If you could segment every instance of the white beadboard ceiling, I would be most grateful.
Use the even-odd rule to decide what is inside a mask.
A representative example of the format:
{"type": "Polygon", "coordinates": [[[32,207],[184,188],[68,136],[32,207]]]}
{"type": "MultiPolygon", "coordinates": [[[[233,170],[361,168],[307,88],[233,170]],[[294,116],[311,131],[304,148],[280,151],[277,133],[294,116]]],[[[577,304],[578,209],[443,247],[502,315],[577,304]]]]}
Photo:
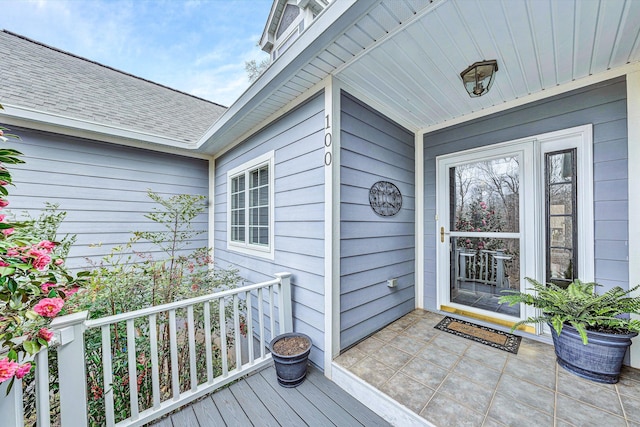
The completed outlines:
{"type": "Polygon", "coordinates": [[[452,0],[438,1],[421,13],[409,1],[389,0],[383,2],[333,44],[344,46],[343,40],[353,40],[362,45],[367,39],[362,36],[364,23],[374,29],[372,21],[390,34],[382,41],[350,53],[358,57],[339,67],[334,73],[342,80],[378,103],[398,112],[415,129],[421,129],[531,94],[640,60],[640,0],[452,0]],[[464,90],[459,73],[475,61],[497,59],[499,67],[492,90],[484,96],[472,99],[464,90]]]}
{"type": "Polygon", "coordinates": [[[256,83],[265,87],[253,94],[246,93],[208,133],[203,150],[215,152],[251,130],[326,77],[331,73],[371,104],[415,132],[532,94],[635,62],[640,61],[640,0],[361,0],[355,1],[335,0],[308,30],[323,26],[323,32],[311,42],[304,33],[280,59],[296,66],[283,67],[276,78],[267,71],[256,83]],[[490,92],[480,98],[472,98],[465,92],[459,73],[475,61],[497,59],[499,68],[490,92]],[[331,14],[331,9],[339,10],[340,17],[331,14]]]}

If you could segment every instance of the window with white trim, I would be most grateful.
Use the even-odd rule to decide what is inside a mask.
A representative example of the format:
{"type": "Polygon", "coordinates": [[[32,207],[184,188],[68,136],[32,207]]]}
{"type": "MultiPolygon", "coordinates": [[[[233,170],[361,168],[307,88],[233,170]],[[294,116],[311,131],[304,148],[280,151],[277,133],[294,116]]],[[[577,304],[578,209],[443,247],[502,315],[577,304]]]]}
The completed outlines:
{"type": "Polygon", "coordinates": [[[274,155],[271,151],[228,172],[228,237],[229,249],[265,257],[273,257],[273,161],[274,155]]]}

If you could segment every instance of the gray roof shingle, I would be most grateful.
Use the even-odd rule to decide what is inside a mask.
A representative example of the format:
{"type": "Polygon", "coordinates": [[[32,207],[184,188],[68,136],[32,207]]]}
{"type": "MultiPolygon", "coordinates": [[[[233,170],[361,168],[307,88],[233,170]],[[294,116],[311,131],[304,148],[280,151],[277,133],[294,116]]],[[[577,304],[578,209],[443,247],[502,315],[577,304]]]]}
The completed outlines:
{"type": "Polygon", "coordinates": [[[147,133],[173,139],[180,143],[195,143],[225,111],[226,107],[155,83],[40,43],[3,29],[0,33],[0,98],[4,104],[28,108],[110,126],[147,133]]]}

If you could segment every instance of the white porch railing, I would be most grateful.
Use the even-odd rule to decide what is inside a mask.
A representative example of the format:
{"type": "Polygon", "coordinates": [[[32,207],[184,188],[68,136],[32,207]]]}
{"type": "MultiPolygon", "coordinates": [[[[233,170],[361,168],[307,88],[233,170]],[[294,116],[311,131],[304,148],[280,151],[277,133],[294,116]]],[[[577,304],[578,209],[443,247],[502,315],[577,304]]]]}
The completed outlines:
{"type": "Polygon", "coordinates": [[[509,286],[506,275],[505,262],[511,260],[512,256],[506,255],[503,250],[498,250],[494,251],[488,250],[474,250],[456,249],[457,261],[455,267],[455,276],[458,281],[469,282],[473,282],[496,286],[498,288],[504,288],[509,286]]]}
{"type": "MultiPolygon", "coordinates": [[[[145,424],[194,400],[269,363],[272,356],[265,350],[269,341],[275,334],[277,320],[279,333],[292,332],[290,273],[279,273],[274,280],[163,305],[93,320],[87,320],[87,311],[54,319],[50,328],[55,332],[58,361],[60,420],[62,427],[88,426],[87,397],[87,378],[85,342],[85,332],[100,328],[103,379],[104,418],[106,426],[137,426],[145,424]],[[112,344],[117,341],[112,332],[118,324],[126,324],[126,338],[118,337],[125,345],[128,380],[128,406],[125,419],[116,414],[114,404],[113,352],[112,344]],[[138,367],[140,354],[136,352],[136,339],[140,340],[142,329],[149,330],[149,342],[143,345],[149,351],[151,362],[151,407],[140,407],[138,378],[141,373],[138,367]],[[161,366],[158,353],[160,323],[168,326],[168,341],[162,341],[170,350],[165,364],[161,366]],[[188,381],[181,380],[180,371],[186,366],[179,366],[179,347],[188,347],[188,381]],[[204,344],[204,372],[198,372],[198,344],[204,344]],[[161,389],[160,374],[170,370],[170,387],[161,389]],[[214,348],[219,348],[220,374],[214,375],[214,348]],[[240,344],[242,335],[241,317],[248,337],[244,353],[240,344]],[[211,319],[212,308],[219,310],[219,319],[211,319]],[[232,336],[235,346],[227,346],[227,333],[232,336]],[[195,312],[199,315],[200,328],[196,328],[195,312]],[[227,317],[225,307],[231,307],[232,315],[227,317]],[[246,311],[241,310],[242,301],[246,306],[246,311]],[[219,336],[212,336],[212,328],[219,336]]],[[[39,427],[50,427],[50,406],[48,352],[47,348],[36,355],[36,422],[39,427]]],[[[25,426],[21,380],[16,380],[10,393],[6,396],[6,383],[0,384],[0,412],[3,426],[25,426]]]]}

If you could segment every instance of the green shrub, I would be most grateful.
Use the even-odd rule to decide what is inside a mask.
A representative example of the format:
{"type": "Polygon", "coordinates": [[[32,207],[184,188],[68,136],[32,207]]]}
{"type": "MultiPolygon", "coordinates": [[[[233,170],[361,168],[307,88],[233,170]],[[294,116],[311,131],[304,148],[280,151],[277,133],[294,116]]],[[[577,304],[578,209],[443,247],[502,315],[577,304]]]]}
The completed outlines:
{"type": "MultiPolygon", "coordinates": [[[[193,229],[192,221],[204,212],[206,205],[202,196],[182,195],[163,198],[150,191],[148,196],[160,206],[145,216],[160,226],[160,232],[137,231],[126,245],[116,247],[95,266],[88,289],[77,298],[78,309],[88,309],[91,320],[212,293],[236,287],[243,282],[236,270],[216,269],[212,264],[208,248],[189,248],[191,242],[200,232],[193,229]],[[136,250],[136,245],[146,242],[151,244],[151,250],[145,253],[136,250]]],[[[171,344],[169,338],[169,312],[160,312],[156,318],[156,330],[151,330],[146,316],[135,320],[136,376],[140,411],[153,406],[150,334],[156,334],[158,341],[158,355],[161,401],[172,396],[171,344]]],[[[126,322],[119,322],[110,327],[111,337],[112,385],[117,422],[130,416],[128,358],[126,322]]],[[[104,425],[104,398],[102,339],[100,328],[85,331],[90,424],[104,425]]],[[[179,377],[181,393],[191,387],[186,308],[176,311],[179,377]]],[[[194,307],[198,384],[206,381],[203,304],[194,307]]],[[[214,343],[213,353],[214,377],[221,373],[221,353],[234,345],[235,332],[231,321],[226,321],[227,349],[220,349],[220,339],[214,343]]],[[[218,302],[211,302],[210,307],[212,337],[220,336],[218,302]]],[[[226,303],[224,319],[231,319],[233,315],[232,303],[226,303]]],[[[241,300],[239,308],[243,314],[246,307],[241,300]]],[[[234,358],[229,358],[229,369],[233,368],[234,358]]]]}

